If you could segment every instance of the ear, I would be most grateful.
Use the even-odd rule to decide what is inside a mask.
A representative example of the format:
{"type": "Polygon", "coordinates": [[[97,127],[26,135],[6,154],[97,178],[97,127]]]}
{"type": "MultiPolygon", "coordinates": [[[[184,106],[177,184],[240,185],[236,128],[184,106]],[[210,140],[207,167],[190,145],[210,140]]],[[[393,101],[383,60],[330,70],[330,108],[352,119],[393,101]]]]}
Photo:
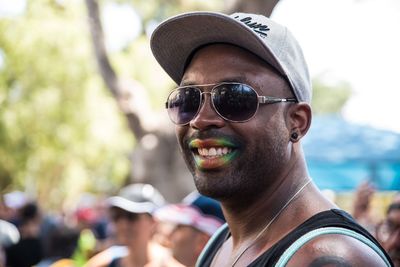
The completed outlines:
{"type": "Polygon", "coordinates": [[[290,140],[294,143],[299,141],[302,137],[306,135],[310,127],[312,118],[312,114],[310,105],[306,103],[298,103],[292,105],[288,108],[286,124],[287,124],[287,128],[289,132],[289,136],[290,140]]]}

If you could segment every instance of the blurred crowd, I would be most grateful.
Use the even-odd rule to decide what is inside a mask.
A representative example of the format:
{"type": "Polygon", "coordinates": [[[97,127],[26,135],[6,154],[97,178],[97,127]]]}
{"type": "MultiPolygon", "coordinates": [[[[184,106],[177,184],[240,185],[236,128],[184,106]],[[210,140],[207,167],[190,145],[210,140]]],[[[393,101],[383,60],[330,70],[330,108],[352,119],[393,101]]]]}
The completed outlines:
{"type": "MultiPolygon", "coordinates": [[[[0,267],[76,267],[83,266],[92,267],[115,266],[129,267],[133,266],[162,267],[195,266],[196,260],[210,238],[225,221],[220,205],[217,201],[201,195],[197,192],[192,192],[179,203],[168,205],[157,189],[148,184],[131,184],[121,189],[117,195],[102,199],[88,197],[71,212],[61,212],[54,214],[43,211],[40,204],[18,191],[8,193],[1,196],[0,203],[0,267]]],[[[396,267],[400,266],[400,194],[396,194],[388,207],[384,219],[371,216],[371,202],[376,190],[368,183],[362,183],[355,193],[352,214],[354,218],[374,235],[387,251],[393,260],[396,267]]]]}
{"type": "Polygon", "coordinates": [[[0,267],[28,267],[32,266],[41,267],[73,267],[86,266],[90,267],[113,266],[132,267],[130,266],[167,267],[194,266],[198,256],[213,233],[225,222],[220,205],[217,201],[193,192],[183,199],[181,203],[175,204],[167,204],[159,191],[149,184],[138,184],[129,185],[121,189],[117,195],[106,198],[95,198],[89,195],[85,196],[73,211],[69,213],[64,211],[57,214],[51,214],[43,210],[40,204],[18,191],[8,193],[3,195],[0,203],[0,267]]]}

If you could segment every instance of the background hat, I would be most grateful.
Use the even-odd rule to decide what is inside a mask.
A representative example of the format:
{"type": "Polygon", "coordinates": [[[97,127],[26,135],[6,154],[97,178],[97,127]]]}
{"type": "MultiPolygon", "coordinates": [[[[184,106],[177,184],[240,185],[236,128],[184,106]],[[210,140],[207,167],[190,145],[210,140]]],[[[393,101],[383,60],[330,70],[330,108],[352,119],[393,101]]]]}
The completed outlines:
{"type": "Polygon", "coordinates": [[[296,98],[300,102],[311,103],[311,83],[307,65],[299,44],[287,28],[261,15],[242,13],[235,13],[229,16],[224,14],[213,12],[189,12],[168,19],[160,24],[154,31],[151,38],[151,48],[155,58],[172,79],[178,84],[181,82],[186,66],[192,55],[197,49],[205,45],[216,43],[225,43],[235,45],[251,52],[267,62],[286,77],[296,98]]]}
{"type": "Polygon", "coordinates": [[[203,196],[196,192],[193,192],[185,198],[181,204],[168,205],[159,209],[155,212],[155,216],[158,220],[175,224],[191,226],[211,236],[225,221],[219,202],[207,197],[203,196]]]}
{"type": "Polygon", "coordinates": [[[164,205],[165,201],[163,197],[159,191],[149,184],[131,184],[121,189],[118,196],[111,197],[107,200],[108,204],[112,207],[117,207],[132,213],[148,213],[152,214],[155,209],[164,205]]]}
{"type": "Polygon", "coordinates": [[[0,248],[3,247],[5,248],[9,246],[17,243],[20,239],[20,234],[16,226],[7,221],[3,220],[0,219],[0,248]]]}

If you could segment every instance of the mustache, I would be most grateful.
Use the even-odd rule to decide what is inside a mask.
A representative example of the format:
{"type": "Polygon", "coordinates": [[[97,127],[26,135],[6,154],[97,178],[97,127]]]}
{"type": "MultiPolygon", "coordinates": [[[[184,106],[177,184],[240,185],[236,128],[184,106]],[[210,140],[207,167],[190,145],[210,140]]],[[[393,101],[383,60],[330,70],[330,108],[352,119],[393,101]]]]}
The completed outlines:
{"type": "Polygon", "coordinates": [[[194,132],[191,136],[186,136],[183,140],[185,144],[189,144],[192,140],[197,139],[202,139],[200,140],[209,139],[224,139],[239,146],[240,146],[244,145],[244,141],[240,138],[234,135],[224,133],[217,129],[206,129],[208,130],[198,131],[194,132]]]}

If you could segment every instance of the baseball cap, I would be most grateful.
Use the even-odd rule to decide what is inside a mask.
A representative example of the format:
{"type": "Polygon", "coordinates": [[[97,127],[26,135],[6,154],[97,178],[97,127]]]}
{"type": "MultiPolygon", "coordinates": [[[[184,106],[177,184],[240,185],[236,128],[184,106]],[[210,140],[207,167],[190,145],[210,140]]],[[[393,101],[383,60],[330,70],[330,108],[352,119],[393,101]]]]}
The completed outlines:
{"type": "Polygon", "coordinates": [[[15,209],[18,209],[25,205],[29,200],[29,198],[26,193],[19,191],[14,191],[4,194],[3,199],[4,197],[4,203],[7,207],[15,209]]]}
{"type": "Polygon", "coordinates": [[[297,41],[287,28],[262,15],[246,13],[235,13],[230,15],[214,12],[197,11],[181,14],[168,19],[160,24],[154,31],[151,38],[151,47],[154,57],[171,78],[178,84],[181,82],[186,66],[192,55],[199,47],[215,43],[228,43],[246,49],[268,63],[287,79],[296,98],[300,102],[311,103],[312,87],[307,65],[301,48],[297,41]]]}
{"type": "Polygon", "coordinates": [[[173,204],[165,206],[157,210],[154,215],[159,221],[172,223],[179,225],[186,225],[194,227],[194,228],[211,236],[219,227],[223,225],[225,221],[220,204],[216,201],[210,198],[203,196],[196,192],[194,192],[189,195],[179,204],[173,204]]]}
{"type": "Polygon", "coordinates": [[[117,196],[110,197],[107,201],[110,207],[117,207],[129,212],[136,213],[148,213],[152,214],[156,209],[164,205],[165,201],[163,197],[159,191],[149,184],[139,184],[132,184],[122,188],[117,196]]]}

